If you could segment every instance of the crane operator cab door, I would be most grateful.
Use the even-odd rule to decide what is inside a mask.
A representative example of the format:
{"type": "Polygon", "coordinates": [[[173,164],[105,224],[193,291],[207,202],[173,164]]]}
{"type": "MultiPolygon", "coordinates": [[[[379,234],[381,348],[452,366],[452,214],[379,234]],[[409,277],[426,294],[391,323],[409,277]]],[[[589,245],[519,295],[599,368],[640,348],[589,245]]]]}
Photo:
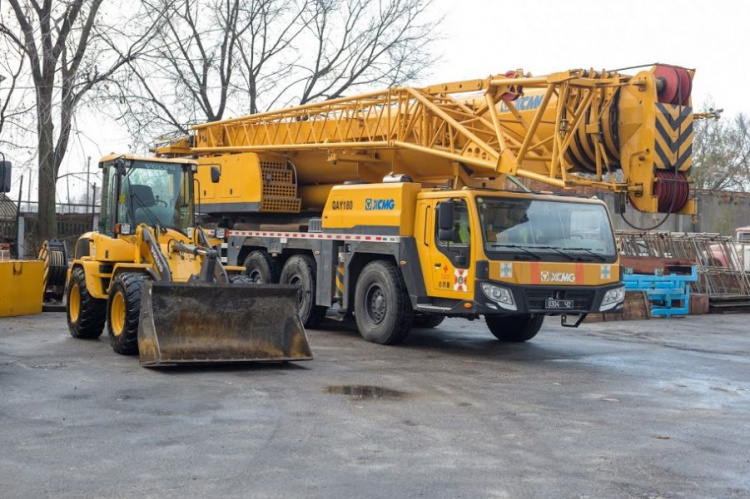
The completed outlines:
{"type": "Polygon", "coordinates": [[[423,263],[423,274],[428,295],[434,297],[472,300],[474,292],[472,278],[474,267],[471,220],[475,218],[466,199],[455,198],[451,199],[426,199],[418,203],[418,220],[414,231],[418,239],[420,259],[423,263]]]}

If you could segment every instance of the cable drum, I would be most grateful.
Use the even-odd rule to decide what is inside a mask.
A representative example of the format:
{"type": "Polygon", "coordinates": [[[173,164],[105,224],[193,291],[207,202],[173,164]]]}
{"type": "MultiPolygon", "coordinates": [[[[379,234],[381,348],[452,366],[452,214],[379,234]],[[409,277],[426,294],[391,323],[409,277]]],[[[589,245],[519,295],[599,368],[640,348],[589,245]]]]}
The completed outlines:
{"type": "Polygon", "coordinates": [[[44,242],[40,251],[38,259],[44,261],[44,283],[45,295],[52,294],[54,298],[61,299],[63,294],[62,290],[66,283],[67,272],[68,268],[67,257],[67,251],[65,243],[56,239],[52,239],[44,242]]]}
{"type": "Polygon", "coordinates": [[[654,194],[658,199],[658,211],[661,213],[676,213],[683,209],[688,202],[690,193],[689,182],[685,174],[679,171],[665,170],[657,170],[654,173],[657,180],[654,187],[654,194]]]}
{"type": "MultiPolygon", "coordinates": [[[[585,116],[583,126],[579,127],[573,140],[566,158],[574,169],[588,173],[596,173],[596,155],[597,141],[601,141],[604,146],[604,153],[603,162],[612,171],[620,169],[619,154],[618,120],[619,116],[618,109],[619,89],[598,89],[593,91],[601,92],[598,109],[592,108],[585,116]],[[599,119],[600,134],[587,133],[587,127],[595,122],[598,115],[599,119]]],[[[583,91],[574,88],[571,92],[572,108],[576,108],[589,90],[583,91]]]]}

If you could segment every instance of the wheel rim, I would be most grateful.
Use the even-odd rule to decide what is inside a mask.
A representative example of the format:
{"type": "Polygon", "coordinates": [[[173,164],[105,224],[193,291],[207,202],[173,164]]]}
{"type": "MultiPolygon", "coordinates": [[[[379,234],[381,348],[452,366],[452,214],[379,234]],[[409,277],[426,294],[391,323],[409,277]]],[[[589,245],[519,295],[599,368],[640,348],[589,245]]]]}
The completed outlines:
{"type": "Polygon", "coordinates": [[[367,314],[369,318],[373,323],[378,324],[384,320],[387,312],[387,307],[386,298],[380,286],[376,284],[374,284],[369,287],[365,296],[365,305],[367,314]]]}
{"type": "Polygon", "coordinates": [[[125,324],[125,299],[122,293],[118,291],[113,298],[110,313],[110,320],[113,334],[116,336],[120,336],[124,330],[125,324]]]}
{"type": "Polygon", "coordinates": [[[80,290],[78,284],[73,284],[69,296],[69,308],[70,318],[72,322],[77,322],[79,318],[81,305],[80,290]]]}
{"type": "Polygon", "coordinates": [[[257,284],[261,284],[263,283],[262,274],[257,269],[253,269],[248,275],[252,281],[252,282],[257,284]]]}

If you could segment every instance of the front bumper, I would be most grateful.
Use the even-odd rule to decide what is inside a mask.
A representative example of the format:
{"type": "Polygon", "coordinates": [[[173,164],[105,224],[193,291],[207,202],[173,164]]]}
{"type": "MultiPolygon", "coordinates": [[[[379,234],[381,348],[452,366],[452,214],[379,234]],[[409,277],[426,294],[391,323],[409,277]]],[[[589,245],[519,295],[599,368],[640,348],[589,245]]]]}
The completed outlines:
{"type": "MultiPolygon", "coordinates": [[[[477,280],[474,285],[475,293],[474,300],[469,301],[447,300],[440,304],[442,309],[442,314],[450,316],[469,316],[507,314],[525,314],[529,313],[549,315],[577,315],[602,312],[600,309],[603,298],[608,291],[623,286],[621,282],[598,286],[549,286],[515,285],[502,282],[486,280],[477,280]],[[487,297],[482,290],[482,281],[504,287],[512,292],[516,309],[511,311],[487,297]],[[548,298],[563,300],[573,300],[575,306],[571,309],[547,309],[545,305],[548,298]]],[[[623,312],[624,302],[620,302],[615,306],[606,310],[606,314],[623,312]]],[[[436,312],[437,307],[428,309],[424,307],[424,312],[436,312]]],[[[418,305],[417,309],[423,309],[418,305]]]]}

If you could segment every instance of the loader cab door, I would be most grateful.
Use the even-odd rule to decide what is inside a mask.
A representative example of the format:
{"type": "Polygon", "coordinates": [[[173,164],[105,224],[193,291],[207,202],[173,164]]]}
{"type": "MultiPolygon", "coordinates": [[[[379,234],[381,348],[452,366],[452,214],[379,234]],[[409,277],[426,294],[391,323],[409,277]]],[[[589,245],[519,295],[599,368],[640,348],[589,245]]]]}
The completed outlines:
{"type": "Polygon", "coordinates": [[[472,214],[469,203],[464,199],[448,199],[425,199],[418,202],[417,217],[415,232],[427,292],[429,296],[458,299],[473,299],[473,285],[472,280],[474,265],[472,238],[472,214]]]}

